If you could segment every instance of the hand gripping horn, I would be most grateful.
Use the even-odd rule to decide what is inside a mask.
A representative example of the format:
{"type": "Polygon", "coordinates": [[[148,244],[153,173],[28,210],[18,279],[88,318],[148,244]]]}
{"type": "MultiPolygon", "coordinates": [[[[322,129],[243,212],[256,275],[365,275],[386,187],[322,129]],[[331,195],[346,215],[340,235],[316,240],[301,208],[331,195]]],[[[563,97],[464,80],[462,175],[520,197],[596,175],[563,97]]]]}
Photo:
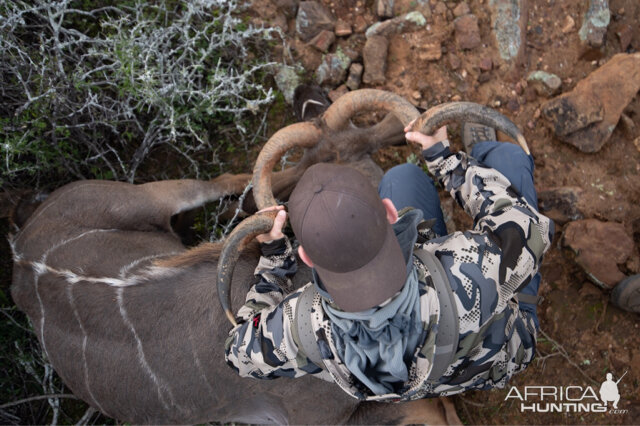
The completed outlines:
{"type": "MultiPolygon", "coordinates": [[[[310,148],[316,145],[321,135],[321,129],[313,123],[307,122],[291,125],[275,133],[262,149],[255,164],[252,183],[255,201],[259,210],[276,204],[271,188],[271,173],[274,166],[284,153],[294,147],[310,148]]],[[[418,111],[405,99],[392,93],[379,90],[364,89],[351,92],[341,97],[325,111],[321,118],[330,130],[339,130],[347,127],[350,119],[359,111],[378,110],[394,112],[404,125],[419,116],[418,111]]],[[[230,294],[230,286],[233,270],[239,257],[241,246],[259,234],[266,233],[272,228],[276,213],[271,211],[254,215],[246,219],[236,227],[226,240],[218,264],[218,293],[221,305],[228,319],[233,325],[237,325],[231,309],[230,294]]]]}
{"type": "Polygon", "coordinates": [[[445,124],[452,122],[475,122],[492,127],[506,134],[517,142],[527,155],[530,155],[530,150],[524,137],[516,125],[505,116],[493,109],[482,105],[470,102],[449,102],[431,108],[421,115],[412,126],[412,130],[420,131],[426,134],[431,134],[440,127],[445,124]]]}

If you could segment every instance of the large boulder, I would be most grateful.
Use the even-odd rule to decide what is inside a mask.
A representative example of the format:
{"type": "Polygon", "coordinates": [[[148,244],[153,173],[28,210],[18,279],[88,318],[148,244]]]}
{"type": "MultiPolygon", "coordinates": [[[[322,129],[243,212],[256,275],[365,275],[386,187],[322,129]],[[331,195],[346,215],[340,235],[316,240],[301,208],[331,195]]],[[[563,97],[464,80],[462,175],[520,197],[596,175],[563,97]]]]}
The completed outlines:
{"type": "Polygon", "coordinates": [[[615,55],[611,60],[578,83],[572,91],[550,100],[542,106],[542,112],[545,119],[549,122],[559,139],[576,147],[582,151],[591,153],[599,151],[611,135],[617,124],[624,109],[635,96],[640,88],[640,53],[615,55]]]}

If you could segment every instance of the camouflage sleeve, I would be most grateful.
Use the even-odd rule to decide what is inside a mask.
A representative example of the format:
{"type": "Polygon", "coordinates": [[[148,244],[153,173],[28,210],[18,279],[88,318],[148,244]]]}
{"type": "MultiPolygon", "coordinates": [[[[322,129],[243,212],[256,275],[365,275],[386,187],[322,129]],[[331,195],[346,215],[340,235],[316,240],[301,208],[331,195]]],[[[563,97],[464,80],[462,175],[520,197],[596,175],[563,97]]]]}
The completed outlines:
{"type": "Polygon", "coordinates": [[[481,275],[487,278],[496,279],[504,293],[501,302],[502,306],[516,292],[526,285],[538,270],[544,253],[549,249],[551,242],[551,221],[540,213],[515,191],[508,179],[495,169],[486,166],[462,152],[451,154],[448,141],[443,141],[423,152],[429,168],[436,178],[453,197],[474,219],[474,232],[457,237],[474,241],[461,242],[461,246],[470,246],[486,245],[481,241],[486,237],[499,258],[497,266],[485,265],[481,275]]]}
{"type": "Polygon", "coordinates": [[[245,303],[238,311],[237,316],[241,321],[247,321],[262,309],[278,304],[282,301],[284,291],[288,292],[292,289],[291,278],[297,271],[297,266],[295,256],[289,239],[285,237],[267,244],[260,245],[263,256],[261,257],[254,273],[259,280],[248,292],[245,303]]]}
{"type": "Polygon", "coordinates": [[[309,373],[316,373],[322,371],[304,357],[299,357],[297,348],[291,332],[293,325],[293,315],[301,289],[285,297],[283,293],[291,291],[291,277],[297,270],[295,259],[290,242],[286,238],[261,247],[263,253],[255,273],[261,280],[251,288],[247,295],[246,302],[239,310],[237,316],[239,324],[231,330],[225,345],[225,358],[228,364],[242,376],[264,379],[271,379],[279,377],[296,377],[309,373]]]}

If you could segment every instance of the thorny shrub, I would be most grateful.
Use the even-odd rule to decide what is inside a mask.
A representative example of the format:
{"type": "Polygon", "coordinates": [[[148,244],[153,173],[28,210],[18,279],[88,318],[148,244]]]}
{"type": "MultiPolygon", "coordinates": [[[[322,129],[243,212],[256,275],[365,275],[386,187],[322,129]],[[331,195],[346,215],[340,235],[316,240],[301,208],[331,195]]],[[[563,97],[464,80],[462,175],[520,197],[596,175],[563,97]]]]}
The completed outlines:
{"type": "MultiPolygon", "coordinates": [[[[30,1],[14,0],[0,3],[0,145],[2,152],[0,184],[21,182],[38,186],[52,176],[67,175],[67,179],[93,177],[133,181],[140,166],[152,150],[162,147],[187,165],[188,175],[208,178],[207,172],[219,173],[222,165],[218,153],[225,146],[220,140],[231,130],[245,134],[244,118],[258,112],[274,99],[274,92],[260,83],[271,70],[273,64],[266,62],[265,46],[278,32],[249,26],[238,16],[242,0],[194,0],[124,1],[52,0],[30,1]]],[[[144,176],[148,179],[164,176],[144,176]]]]}

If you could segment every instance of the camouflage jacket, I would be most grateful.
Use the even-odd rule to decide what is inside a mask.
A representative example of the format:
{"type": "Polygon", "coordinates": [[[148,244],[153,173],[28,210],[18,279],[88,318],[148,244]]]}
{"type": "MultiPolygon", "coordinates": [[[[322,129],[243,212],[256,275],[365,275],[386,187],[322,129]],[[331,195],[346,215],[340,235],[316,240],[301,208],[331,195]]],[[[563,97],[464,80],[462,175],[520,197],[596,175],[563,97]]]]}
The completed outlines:
{"type": "Polygon", "coordinates": [[[293,320],[298,298],[306,286],[290,293],[290,278],[296,271],[295,258],[290,243],[283,240],[265,247],[256,271],[261,280],[248,292],[246,304],[238,311],[239,325],[231,331],[225,347],[227,363],[242,376],[269,379],[284,376],[294,378],[308,373],[335,382],[350,395],[361,400],[383,400],[404,401],[426,397],[450,395],[472,389],[503,387],[512,375],[524,369],[534,357],[536,332],[533,320],[528,313],[520,310],[514,295],[534,277],[550,244],[551,222],[515,192],[510,183],[501,173],[462,153],[451,154],[447,140],[423,152],[429,169],[443,186],[474,220],[474,229],[432,239],[415,247],[433,252],[446,270],[457,307],[459,322],[459,341],[453,362],[441,377],[434,380],[429,378],[433,360],[439,312],[438,298],[428,269],[414,256],[413,261],[419,277],[420,305],[424,337],[416,349],[409,370],[409,380],[396,392],[376,396],[346,368],[332,338],[331,321],[323,310],[321,298],[330,297],[323,292],[316,296],[311,313],[311,322],[323,360],[323,369],[315,365],[297,347],[292,334],[293,320]]]}

